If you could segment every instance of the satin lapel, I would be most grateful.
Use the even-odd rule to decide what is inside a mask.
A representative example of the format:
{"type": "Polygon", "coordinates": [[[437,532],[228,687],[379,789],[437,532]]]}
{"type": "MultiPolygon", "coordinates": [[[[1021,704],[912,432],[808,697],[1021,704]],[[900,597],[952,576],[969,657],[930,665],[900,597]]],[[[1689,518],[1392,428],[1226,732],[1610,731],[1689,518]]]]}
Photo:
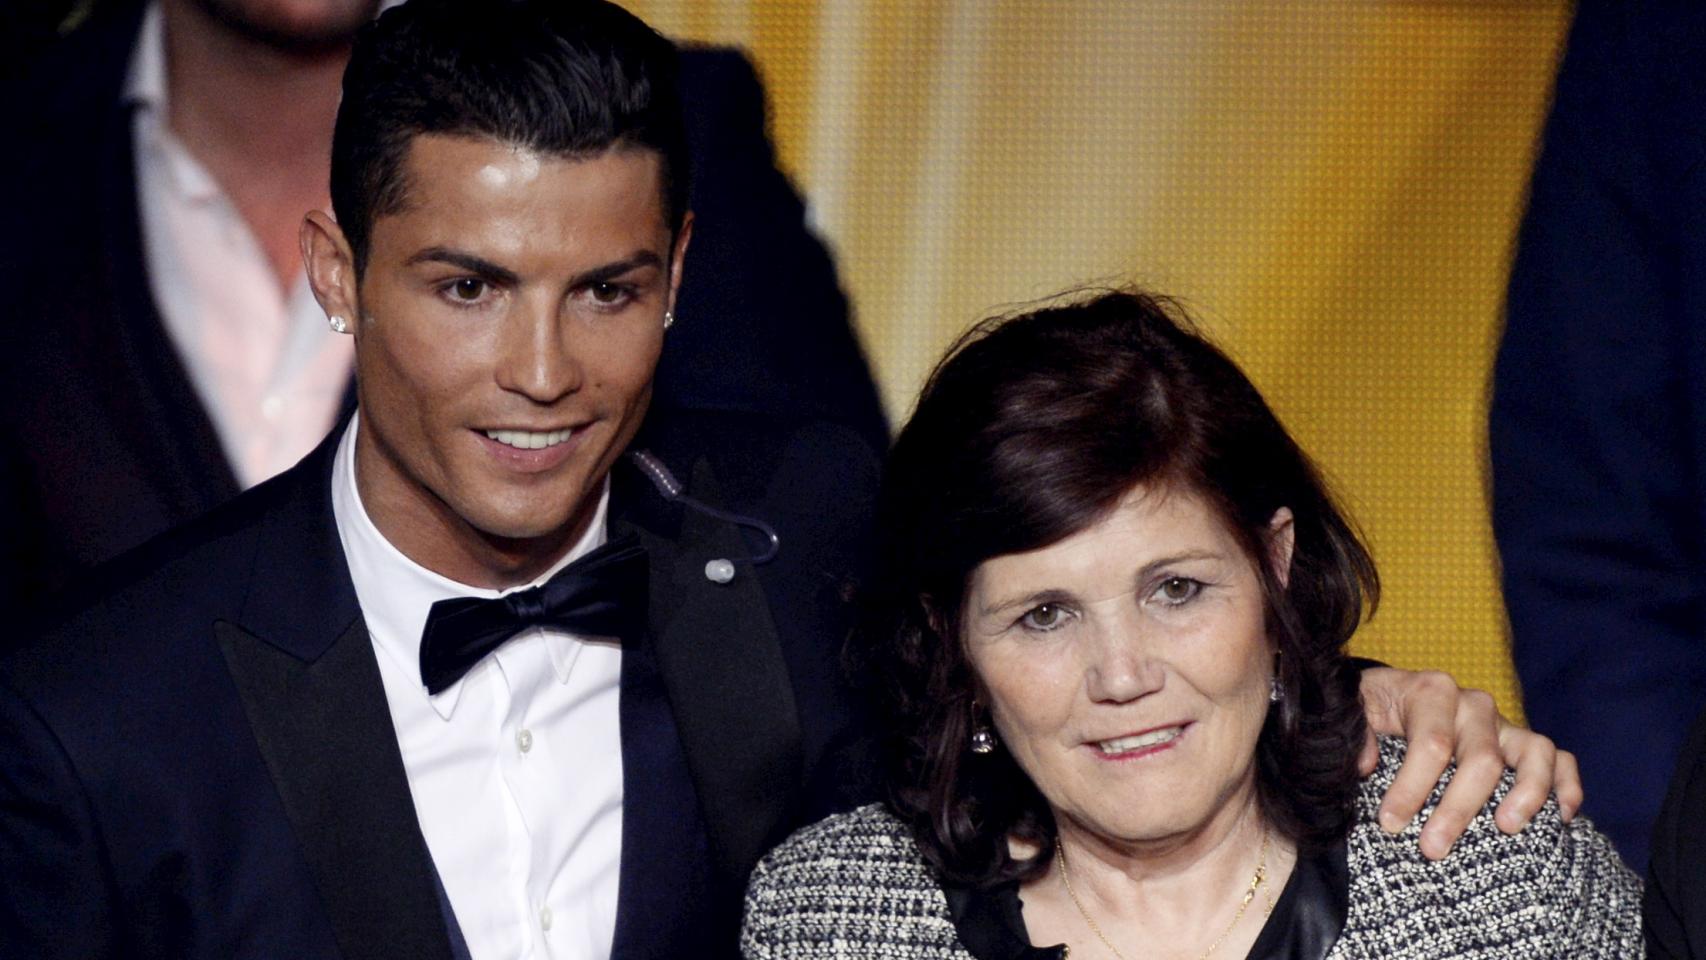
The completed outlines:
{"type": "MultiPolygon", "coordinates": [[[[763,590],[750,564],[736,562],[737,574],[729,584],[715,584],[705,577],[705,564],[713,558],[743,558],[753,552],[732,525],[695,511],[669,508],[680,527],[659,520],[661,499],[626,466],[617,473],[613,504],[636,507],[616,514],[618,525],[632,524],[647,548],[651,563],[649,617],[655,655],[705,817],[718,876],[741,882],[786,824],[801,775],[801,735],[789,675],[763,590]]],[[[718,502],[710,467],[702,461],[694,469],[689,491],[702,501],[718,502]]]]}
{"type": "Polygon", "coordinates": [[[405,957],[452,960],[431,857],[421,834],[372,645],[359,612],[332,516],[329,487],[336,433],[309,460],[280,479],[279,502],[270,507],[239,625],[221,620],[214,629],[253,732],[318,887],[345,960],[405,957]]]}

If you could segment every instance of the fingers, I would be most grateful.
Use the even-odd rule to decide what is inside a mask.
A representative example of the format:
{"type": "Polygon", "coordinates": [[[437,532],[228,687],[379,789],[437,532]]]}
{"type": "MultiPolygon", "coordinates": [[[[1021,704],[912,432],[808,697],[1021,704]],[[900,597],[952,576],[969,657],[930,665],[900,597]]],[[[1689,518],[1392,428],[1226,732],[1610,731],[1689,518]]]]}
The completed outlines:
{"type": "Polygon", "coordinates": [[[1399,832],[1418,814],[1452,757],[1456,739],[1453,728],[1459,691],[1454,681],[1441,672],[1416,673],[1387,669],[1364,671],[1362,687],[1365,702],[1369,707],[1369,724],[1377,732],[1403,736],[1408,742],[1406,758],[1381,802],[1380,825],[1391,834],[1399,832]]]}
{"type": "MultiPolygon", "coordinates": [[[[1558,750],[1548,738],[1508,723],[1498,713],[1492,696],[1480,690],[1461,691],[1448,675],[1435,671],[1415,673],[1384,669],[1364,671],[1362,689],[1372,732],[1402,735],[1408,742],[1406,757],[1381,803],[1379,822],[1387,832],[1400,833],[1426,804],[1445,768],[1456,761],[1452,780],[1422,827],[1419,841],[1422,854],[1431,859],[1443,859],[1500,786],[1507,766],[1516,769],[1514,785],[1495,810],[1495,823],[1507,834],[1521,830],[1543,806],[1549,794],[1556,794],[1565,819],[1572,817],[1582,802],[1582,789],[1574,756],[1558,750]]],[[[1368,771],[1369,750],[1366,742],[1358,758],[1359,768],[1368,771]]]]}
{"type": "Polygon", "coordinates": [[[1502,781],[1505,763],[1499,740],[1499,717],[1492,697],[1481,691],[1464,691],[1460,698],[1456,721],[1456,768],[1450,784],[1423,827],[1420,844],[1422,853],[1430,859],[1443,859],[1476,815],[1480,813],[1502,781]]]}
{"type": "MultiPolygon", "coordinates": [[[[1405,734],[1403,716],[1406,689],[1413,686],[1421,675],[1388,667],[1372,667],[1361,672],[1358,690],[1365,707],[1370,730],[1376,734],[1401,737],[1405,734]]],[[[1451,688],[1455,695],[1455,683],[1451,688]]]]}
{"type": "Polygon", "coordinates": [[[1423,855],[1436,860],[1445,856],[1497,785],[1504,766],[1498,740],[1497,714],[1490,696],[1476,691],[1462,692],[1450,677],[1437,671],[1402,675],[1407,689],[1401,701],[1400,724],[1408,745],[1406,757],[1381,804],[1380,823],[1388,832],[1400,832],[1420,811],[1455,755],[1459,766],[1451,786],[1424,825],[1420,839],[1423,855]]]}
{"type": "Polygon", "coordinates": [[[1585,793],[1580,774],[1577,758],[1569,751],[1558,750],[1556,756],[1554,783],[1554,793],[1557,798],[1563,819],[1566,823],[1572,820],[1581,807],[1585,799],[1585,793]]]}
{"type": "Polygon", "coordinates": [[[1393,783],[1382,798],[1379,816],[1380,826],[1389,833],[1400,833],[1421,810],[1452,757],[1452,740],[1448,730],[1433,730],[1419,733],[1409,739],[1406,754],[1393,783]]]}

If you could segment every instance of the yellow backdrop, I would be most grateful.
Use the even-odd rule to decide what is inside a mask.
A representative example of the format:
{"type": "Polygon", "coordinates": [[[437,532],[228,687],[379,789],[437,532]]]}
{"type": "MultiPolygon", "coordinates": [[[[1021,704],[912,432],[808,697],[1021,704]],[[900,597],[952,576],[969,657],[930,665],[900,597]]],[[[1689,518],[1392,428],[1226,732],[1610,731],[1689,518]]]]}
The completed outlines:
{"type": "Polygon", "coordinates": [[[1564,1],[1132,0],[632,0],[634,10],[673,37],[747,47],[767,80],[781,161],[809,199],[817,227],[834,248],[891,415],[903,418],[929,366],[954,334],[993,308],[1087,281],[1129,278],[1182,297],[1241,362],[1306,448],[1318,458],[1367,534],[1387,585],[1381,614],[1354,641],[1358,652],[1405,666],[1447,668],[1464,683],[1493,690],[1507,714],[1519,715],[1487,516],[1484,458],[1487,384],[1514,231],[1568,13],[1564,1]]]}

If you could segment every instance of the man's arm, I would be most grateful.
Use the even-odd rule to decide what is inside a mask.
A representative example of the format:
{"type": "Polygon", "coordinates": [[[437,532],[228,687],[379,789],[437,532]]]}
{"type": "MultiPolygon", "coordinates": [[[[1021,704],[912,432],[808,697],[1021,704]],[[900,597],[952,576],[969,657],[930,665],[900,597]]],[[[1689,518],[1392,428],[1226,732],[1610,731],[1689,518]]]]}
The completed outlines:
{"type": "Polygon", "coordinates": [[[9,689],[0,685],[0,864],[5,864],[5,878],[0,888],[0,954],[35,958],[96,958],[118,955],[116,907],[109,872],[88,799],[69,758],[40,716],[9,689]]]}

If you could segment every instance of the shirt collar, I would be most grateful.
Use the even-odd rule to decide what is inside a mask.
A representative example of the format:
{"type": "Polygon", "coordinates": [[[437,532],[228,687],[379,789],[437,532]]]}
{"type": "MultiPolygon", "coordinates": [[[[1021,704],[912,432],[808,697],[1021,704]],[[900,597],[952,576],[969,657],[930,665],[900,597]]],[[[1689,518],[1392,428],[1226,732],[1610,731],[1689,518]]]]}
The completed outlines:
{"type": "Polygon", "coordinates": [[[131,57],[124,88],[124,100],[133,110],[133,120],[140,135],[138,144],[139,152],[153,153],[169,173],[173,187],[188,201],[208,201],[221,196],[220,186],[172,133],[169,126],[169,89],[167,75],[164,15],[158,2],[151,2],[145,11],[131,57]]]}
{"type": "MultiPolygon", "coordinates": [[[[547,570],[528,583],[500,591],[461,584],[420,565],[399,551],[373,524],[362,503],[355,476],[355,442],[359,427],[359,412],[352,417],[339,443],[332,475],[332,497],[335,519],[362,613],[375,647],[416,682],[421,695],[444,720],[453,714],[466,678],[431,696],[420,681],[419,656],[421,637],[431,606],[440,600],[462,597],[493,598],[541,584],[570,563],[607,542],[609,483],[606,477],[592,521],[578,542],[547,570]]],[[[543,636],[559,683],[566,683],[582,642],[568,633],[544,629],[543,636]]]]}

